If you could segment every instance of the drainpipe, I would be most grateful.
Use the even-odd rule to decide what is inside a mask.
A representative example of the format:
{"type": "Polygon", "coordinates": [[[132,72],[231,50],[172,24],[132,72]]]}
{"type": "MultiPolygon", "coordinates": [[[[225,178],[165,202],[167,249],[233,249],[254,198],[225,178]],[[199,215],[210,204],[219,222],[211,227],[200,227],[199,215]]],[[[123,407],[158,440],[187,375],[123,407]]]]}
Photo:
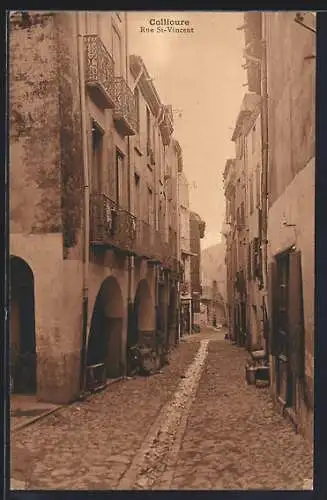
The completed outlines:
{"type": "Polygon", "coordinates": [[[89,260],[89,233],[90,229],[89,210],[89,176],[88,153],[87,127],[86,116],[86,102],[84,78],[84,53],[83,36],[81,32],[81,25],[80,20],[81,12],[76,12],[77,26],[78,58],[78,69],[80,93],[81,119],[82,143],[83,155],[84,207],[84,219],[83,270],[83,274],[82,278],[83,282],[83,324],[82,341],[81,364],[80,383],[81,393],[85,392],[86,372],[87,331],[88,327],[88,282],[89,260]]]}
{"type": "MultiPolygon", "coordinates": [[[[261,180],[262,202],[262,232],[261,236],[262,254],[263,287],[263,295],[262,302],[263,314],[262,318],[263,320],[262,325],[264,329],[264,320],[265,316],[264,311],[268,311],[267,299],[268,287],[267,289],[268,269],[268,254],[267,250],[268,242],[268,236],[267,232],[268,222],[268,139],[268,101],[267,78],[267,53],[265,27],[265,20],[264,13],[262,13],[262,48],[261,71],[261,97],[262,101],[261,108],[262,149],[262,176],[261,180]]],[[[264,342],[267,343],[267,340],[263,334],[264,342]]]]}
{"type": "MultiPolygon", "coordinates": [[[[178,171],[178,163],[177,166],[177,173],[176,177],[177,187],[177,240],[177,252],[178,266],[178,270],[180,269],[181,255],[180,229],[180,193],[179,189],[180,185],[179,178],[180,180],[180,174],[178,171]]],[[[177,344],[180,340],[181,331],[180,324],[180,276],[178,276],[177,287],[177,326],[178,324],[177,333],[177,344]]]]}
{"type": "MultiPolygon", "coordinates": [[[[267,290],[267,228],[268,206],[268,104],[267,81],[267,69],[266,46],[266,41],[263,37],[262,45],[261,81],[262,87],[261,89],[262,101],[261,126],[262,126],[262,230],[263,242],[262,240],[263,248],[263,261],[264,289],[267,290]]],[[[263,18],[263,28],[264,26],[264,16],[263,18]]]]}
{"type": "MultiPolygon", "coordinates": [[[[128,289],[127,304],[128,320],[129,320],[130,316],[130,312],[132,307],[132,296],[134,288],[134,269],[135,265],[134,260],[134,256],[129,256],[128,261],[128,289]]],[[[130,138],[128,135],[127,140],[127,145],[128,179],[129,179],[127,188],[128,190],[128,211],[132,213],[131,185],[132,181],[131,170],[131,149],[130,138]]],[[[127,11],[124,15],[125,25],[125,57],[126,75],[126,79],[127,85],[129,78],[129,66],[128,43],[128,26],[127,11]]],[[[132,89],[132,92],[134,92],[136,86],[143,73],[143,69],[142,69],[136,80],[132,89]]],[[[129,333],[130,324],[127,320],[127,337],[129,333]]],[[[128,340],[126,339],[126,345],[128,340]]]]}

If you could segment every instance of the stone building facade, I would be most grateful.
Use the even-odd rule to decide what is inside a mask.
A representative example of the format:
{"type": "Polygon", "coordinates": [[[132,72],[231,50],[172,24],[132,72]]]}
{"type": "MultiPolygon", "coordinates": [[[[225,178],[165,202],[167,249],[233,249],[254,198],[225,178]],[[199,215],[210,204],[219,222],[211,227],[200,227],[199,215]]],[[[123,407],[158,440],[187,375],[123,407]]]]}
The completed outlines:
{"type": "MultiPolygon", "coordinates": [[[[270,97],[268,101],[268,189],[267,252],[271,330],[270,347],[272,374],[272,389],[277,400],[294,421],[299,430],[313,440],[314,376],[314,339],[315,325],[314,321],[315,237],[314,229],[315,205],[315,33],[294,22],[294,13],[266,13],[263,18],[263,33],[267,46],[267,92],[270,97]]],[[[314,27],[315,19],[312,13],[304,14],[307,25],[314,27]]]]}
{"type": "Polygon", "coordinates": [[[228,302],[228,320],[231,338],[239,344],[244,346],[248,343],[247,328],[247,258],[248,236],[246,216],[247,197],[246,186],[246,175],[244,137],[241,132],[244,118],[243,112],[241,112],[238,118],[232,139],[235,143],[236,147],[236,158],[228,159],[225,166],[224,175],[224,185],[226,201],[226,215],[225,226],[223,233],[226,239],[227,292],[228,302]]]}
{"type": "MultiPolygon", "coordinates": [[[[295,21],[295,12],[262,13],[253,12],[244,14],[246,72],[251,99],[257,100],[257,104],[242,123],[242,133],[247,151],[245,172],[246,180],[246,225],[248,230],[247,303],[248,316],[247,325],[249,344],[258,343],[269,354],[271,387],[272,396],[278,407],[291,418],[298,430],[312,441],[313,437],[314,297],[314,218],[315,150],[314,132],[315,116],[315,17],[311,13],[303,14],[304,23],[309,29],[295,21]],[[252,308],[256,296],[256,309],[262,312],[255,319],[252,308]],[[255,189],[252,180],[257,177],[255,189]]],[[[240,248],[234,227],[237,193],[237,160],[228,160],[225,168],[226,222],[225,230],[227,245],[226,259],[228,278],[228,300],[231,309],[236,301],[233,284],[238,265],[237,260],[240,248]]],[[[231,331],[234,336],[236,319],[230,311],[231,331]]]]}
{"type": "Polygon", "coordinates": [[[201,255],[201,304],[205,305],[206,315],[206,319],[205,324],[212,326],[217,325],[227,325],[228,318],[227,287],[226,272],[227,270],[225,262],[226,248],[225,241],[202,250],[201,255]]]}
{"type": "Polygon", "coordinates": [[[190,246],[191,242],[190,237],[190,219],[189,196],[189,185],[185,174],[182,170],[178,175],[179,204],[180,236],[180,255],[182,267],[182,278],[180,286],[180,291],[181,313],[180,319],[181,323],[180,330],[181,336],[185,334],[190,334],[192,330],[192,300],[191,277],[191,250],[190,246]]]}
{"type": "Polygon", "coordinates": [[[197,213],[190,211],[190,249],[191,253],[190,260],[191,295],[192,301],[192,326],[198,325],[197,319],[200,312],[201,286],[201,240],[205,235],[205,223],[197,213]]]}
{"type": "Polygon", "coordinates": [[[11,13],[10,24],[10,228],[11,370],[14,392],[34,392],[40,400],[62,403],[75,399],[84,389],[91,371],[101,370],[108,379],[127,374],[127,348],[135,342],[156,347],[173,345],[177,337],[178,299],[178,218],[177,183],[180,153],[172,136],[173,124],[171,108],[162,104],[154,86],[149,81],[143,61],[130,53],[127,43],[127,15],[119,12],[40,12],[11,13]]]}

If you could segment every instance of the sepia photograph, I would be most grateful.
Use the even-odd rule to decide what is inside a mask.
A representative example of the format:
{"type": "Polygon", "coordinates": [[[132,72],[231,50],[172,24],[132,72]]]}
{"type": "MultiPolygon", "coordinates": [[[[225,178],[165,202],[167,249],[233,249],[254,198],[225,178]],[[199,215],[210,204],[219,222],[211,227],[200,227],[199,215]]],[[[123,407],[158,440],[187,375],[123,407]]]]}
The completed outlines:
{"type": "Polygon", "coordinates": [[[316,13],[310,11],[115,11],[18,10],[7,12],[8,150],[9,207],[8,264],[9,298],[8,367],[10,466],[10,490],[116,491],[124,490],[312,490],[314,474],[315,221],[316,99],[316,13]]]}

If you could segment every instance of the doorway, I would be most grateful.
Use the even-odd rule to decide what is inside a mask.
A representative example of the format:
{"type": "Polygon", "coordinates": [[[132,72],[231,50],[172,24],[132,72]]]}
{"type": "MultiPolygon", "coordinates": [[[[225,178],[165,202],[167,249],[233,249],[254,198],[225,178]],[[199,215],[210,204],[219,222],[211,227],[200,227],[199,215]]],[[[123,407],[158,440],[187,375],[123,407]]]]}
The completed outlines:
{"type": "Polygon", "coordinates": [[[87,358],[87,367],[99,364],[104,365],[107,378],[117,378],[123,374],[122,355],[122,339],[123,317],[123,302],[121,289],[115,277],[109,277],[104,280],[96,299],[92,316],[88,343],[87,358]]]}
{"type": "Polygon", "coordinates": [[[10,365],[11,391],[20,394],[36,394],[36,350],[35,327],[34,278],[33,273],[29,265],[23,259],[13,256],[10,259],[10,365]]]}

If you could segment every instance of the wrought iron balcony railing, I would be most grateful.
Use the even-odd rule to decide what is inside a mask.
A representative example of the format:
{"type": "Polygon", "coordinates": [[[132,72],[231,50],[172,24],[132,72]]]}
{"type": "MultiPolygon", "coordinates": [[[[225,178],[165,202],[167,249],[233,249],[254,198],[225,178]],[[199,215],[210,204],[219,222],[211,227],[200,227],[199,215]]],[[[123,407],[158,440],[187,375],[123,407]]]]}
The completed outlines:
{"type": "Polygon", "coordinates": [[[154,230],[152,226],[147,222],[139,219],[137,222],[137,230],[136,253],[142,257],[149,258],[147,259],[153,258],[153,234],[154,230]]]}
{"type": "Polygon", "coordinates": [[[115,202],[103,194],[92,194],[90,201],[90,233],[90,237],[92,245],[99,245],[113,247],[129,253],[135,253],[136,241],[136,232],[137,228],[136,219],[132,214],[122,208],[115,202]]]}
{"type": "Polygon", "coordinates": [[[136,100],[134,95],[123,77],[115,77],[113,85],[114,89],[115,102],[114,117],[117,129],[124,136],[136,135],[138,129],[136,100]]]}
{"type": "Polygon", "coordinates": [[[90,240],[92,245],[115,248],[126,253],[137,255],[161,263],[164,268],[168,269],[177,275],[179,270],[177,255],[177,235],[176,231],[170,231],[169,236],[169,242],[165,241],[162,231],[158,231],[148,222],[138,219],[129,212],[121,207],[114,201],[104,194],[92,194],[90,198],[90,240]]]}
{"type": "Polygon", "coordinates": [[[94,101],[102,108],[113,108],[115,105],[114,70],[114,61],[103,43],[101,39],[98,35],[84,35],[85,61],[85,82],[94,101]]]}

